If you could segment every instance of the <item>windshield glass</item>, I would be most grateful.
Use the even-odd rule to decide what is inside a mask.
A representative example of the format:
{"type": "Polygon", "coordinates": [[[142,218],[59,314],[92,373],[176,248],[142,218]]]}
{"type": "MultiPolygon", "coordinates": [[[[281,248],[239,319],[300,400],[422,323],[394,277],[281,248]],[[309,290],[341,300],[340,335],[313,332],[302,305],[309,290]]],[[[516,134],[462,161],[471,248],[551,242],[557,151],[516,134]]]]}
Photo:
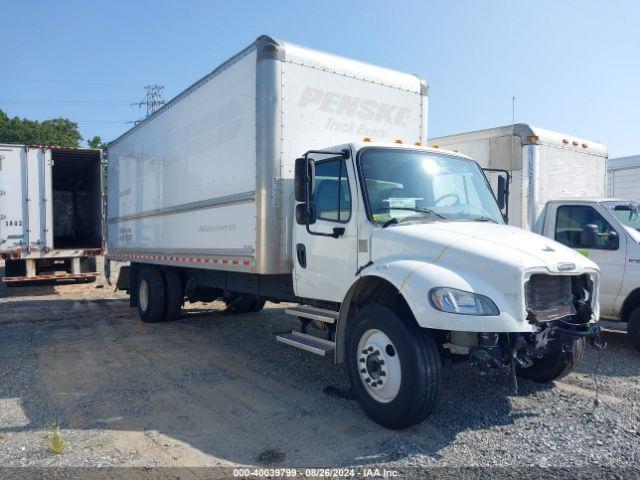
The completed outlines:
{"type": "Polygon", "coordinates": [[[634,202],[624,203],[620,203],[608,202],[606,205],[613,215],[621,224],[634,230],[640,233],[640,205],[634,202]]]}
{"type": "Polygon", "coordinates": [[[480,168],[475,162],[462,158],[425,152],[394,149],[371,149],[364,150],[359,158],[372,220],[382,224],[415,221],[489,221],[503,224],[503,219],[495,199],[480,168]]]}

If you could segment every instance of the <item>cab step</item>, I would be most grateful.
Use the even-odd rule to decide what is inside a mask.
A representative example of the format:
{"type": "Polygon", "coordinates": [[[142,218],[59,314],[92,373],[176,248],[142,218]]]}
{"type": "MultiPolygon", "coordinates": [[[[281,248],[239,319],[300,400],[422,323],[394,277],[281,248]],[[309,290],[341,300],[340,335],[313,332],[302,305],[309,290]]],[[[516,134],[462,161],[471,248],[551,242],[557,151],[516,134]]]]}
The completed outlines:
{"type": "Polygon", "coordinates": [[[332,324],[336,322],[339,312],[332,310],[328,310],[310,306],[295,306],[297,307],[286,308],[285,313],[290,315],[332,324]]]}
{"type": "Polygon", "coordinates": [[[335,342],[334,342],[296,331],[292,331],[291,333],[278,335],[276,338],[278,342],[284,343],[321,356],[324,356],[335,349],[335,342]]]}

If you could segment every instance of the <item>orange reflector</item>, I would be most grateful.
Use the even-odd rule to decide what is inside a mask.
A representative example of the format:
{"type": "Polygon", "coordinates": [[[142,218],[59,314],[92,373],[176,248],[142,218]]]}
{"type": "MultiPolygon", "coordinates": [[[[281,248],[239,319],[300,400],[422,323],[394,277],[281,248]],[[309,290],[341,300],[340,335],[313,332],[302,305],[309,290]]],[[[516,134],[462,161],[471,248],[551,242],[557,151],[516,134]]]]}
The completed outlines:
{"type": "Polygon", "coordinates": [[[413,145],[417,146],[421,146],[421,142],[418,141],[413,143],[415,144],[413,145]]]}
{"type": "Polygon", "coordinates": [[[454,150],[453,149],[454,153],[459,153],[459,150],[454,150]]]}
{"type": "Polygon", "coordinates": [[[579,144],[579,142],[575,141],[572,142],[574,146],[578,146],[579,144]]]}
{"type": "Polygon", "coordinates": [[[588,145],[585,143],[583,143],[582,146],[584,148],[588,148],[588,145]]]}
{"type": "Polygon", "coordinates": [[[396,139],[395,142],[397,144],[401,144],[403,143],[402,140],[398,139],[396,139]]]}
{"type": "Polygon", "coordinates": [[[364,137],[363,140],[365,142],[371,142],[371,138],[369,137],[364,137]]]}
{"type": "Polygon", "coordinates": [[[539,140],[539,137],[535,135],[531,135],[527,137],[527,140],[530,142],[535,142],[539,140]]]}
{"type": "Polygon", "coordinates": [[[436,144],[434,144],[433,143],[432,148],[438,148],[440,147],[436,144]]]}
{"type": "Polygon", "coordinates": [[[566,139],[564,139],[562,140],[564,144],[568,144],[570,142],[566,139]]]}

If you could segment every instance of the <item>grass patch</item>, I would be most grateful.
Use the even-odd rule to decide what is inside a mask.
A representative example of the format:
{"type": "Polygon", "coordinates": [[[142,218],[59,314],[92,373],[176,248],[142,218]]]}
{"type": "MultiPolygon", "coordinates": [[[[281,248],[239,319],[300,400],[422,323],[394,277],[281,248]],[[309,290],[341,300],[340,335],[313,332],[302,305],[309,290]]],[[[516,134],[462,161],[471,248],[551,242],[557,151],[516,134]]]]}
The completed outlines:
{"type": "Polygon", "coordinates": [[[60,454],[64,453],[65,447],[64,440],[62,434],[58,425],[54,425],[51,427],[50,440],[50,451],[55,454],[60,454]]]}

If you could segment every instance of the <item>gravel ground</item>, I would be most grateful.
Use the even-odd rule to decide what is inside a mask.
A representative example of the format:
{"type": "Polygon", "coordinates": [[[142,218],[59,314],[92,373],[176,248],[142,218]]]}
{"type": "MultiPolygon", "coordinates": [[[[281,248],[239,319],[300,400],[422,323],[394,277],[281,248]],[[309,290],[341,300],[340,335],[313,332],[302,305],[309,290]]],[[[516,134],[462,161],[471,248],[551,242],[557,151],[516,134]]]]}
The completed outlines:
{"type": "Polygon", "coordinates": [[[192,304],[175,323],[141,324],[125,295],[93,284],[0,288],[0,466],[157,466],[174,467],[260,465],[277,466],[380,466],[394,468],[434,466],[518,466],[640,468],[640,357],[623,333],[607,332],[608,348],[601,356],[598,375],[599,405],[594,407],[594,369],[599,355],[590,348],[576,372],[554,385],[539,385],[522,380],[519,394],[514,396],[508,377],[481,377],[462,364],[446,369],[441,400],[433,414],[421,424],[400,432],[387,430],[369,421],[355,401],[325,393],[326,387],[347,388],[344,372],[327,360],[275,342],[273,334],[296,326],[296,321],[286,318],[283,305],[269,304],[260,314],[226,315],[219,304],[192,304]],[[51,453],[52,435],[58,425],[65,445],[62,455],[51,453]]]}

